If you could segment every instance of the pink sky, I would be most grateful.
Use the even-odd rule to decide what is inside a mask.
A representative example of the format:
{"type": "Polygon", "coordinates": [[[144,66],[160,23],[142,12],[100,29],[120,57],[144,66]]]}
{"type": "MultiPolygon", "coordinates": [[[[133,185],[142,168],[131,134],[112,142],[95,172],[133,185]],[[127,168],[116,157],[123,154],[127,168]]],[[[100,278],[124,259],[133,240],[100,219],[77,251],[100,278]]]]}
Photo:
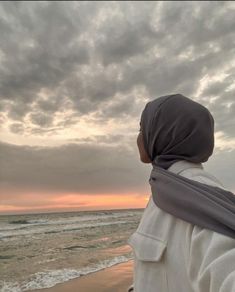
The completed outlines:
{"type": "Polygon", "coordinates": [[[68,211],[91,210],[125,209],[132,208],[145,208],[148,198],[147,196],[142,196],[130,193],[124,195],[114,194],[107,194],[103,195],[101,194],[97,194],[92,196],[88,194],[84,194],[70,193],[66,194],[31,192],[26,191],[22,192],[17,191],[12,189],[11,191],[8,190],[4,192],[4,195],[1,195],[0,210],[0,214],[13,214],[34,213],[49,212],[68,211]]]}

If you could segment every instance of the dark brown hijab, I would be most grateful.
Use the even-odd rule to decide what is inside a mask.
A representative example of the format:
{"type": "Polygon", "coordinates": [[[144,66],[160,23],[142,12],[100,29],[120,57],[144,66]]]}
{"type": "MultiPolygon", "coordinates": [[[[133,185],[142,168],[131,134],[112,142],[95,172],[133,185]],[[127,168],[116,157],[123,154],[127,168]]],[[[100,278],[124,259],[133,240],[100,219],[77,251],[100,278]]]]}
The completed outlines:
{"type": "Polygon", "coordinates": [[[142,113],[140,123],[145,149],[152,162],[153,168],[150,177],[149,182],[151,186],[153,201],[158,207],[174,216],[191,223],[231,237],[235,239],[235,195],[231,192],[218,187],[209,185],[192,180],[166,170],[175,162],[181,160],[186,160],[195,163],[201,163],[207,161],[213,152],[214,144],[214,120],[208,109],[196,102],[180,94],[176,94],[160,97],[147,103],[142,113]]]}

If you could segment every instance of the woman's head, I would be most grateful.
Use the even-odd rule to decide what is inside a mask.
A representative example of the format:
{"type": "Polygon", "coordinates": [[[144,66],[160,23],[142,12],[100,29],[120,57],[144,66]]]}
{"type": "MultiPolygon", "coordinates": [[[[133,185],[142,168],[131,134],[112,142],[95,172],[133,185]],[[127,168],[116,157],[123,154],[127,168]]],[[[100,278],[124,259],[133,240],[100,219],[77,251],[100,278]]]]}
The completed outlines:
{"type": "Polygon", "coordinates": [[[138,135],[137,142],[140,152],[141,160],[146,163],[150,162],[154,165],[167,169],[175,162],[179,160],[187,160],[196,163],[206,162],[213,152],[214,144],[214,120],[209,110],[200,104],[180,94],[176,94],[159,97],[147,103],[141,115],[140,126],[140,134],[138,135]]]}

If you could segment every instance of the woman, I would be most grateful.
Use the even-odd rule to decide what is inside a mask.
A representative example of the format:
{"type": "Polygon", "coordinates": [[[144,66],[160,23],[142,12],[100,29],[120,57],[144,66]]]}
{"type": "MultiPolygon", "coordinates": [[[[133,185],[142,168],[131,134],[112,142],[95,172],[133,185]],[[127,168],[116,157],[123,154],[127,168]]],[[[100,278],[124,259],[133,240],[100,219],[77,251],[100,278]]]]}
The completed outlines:
{"type": "Polygon", "coordinates": [[[140,155],[140,160],[144,163],[151,163],[153,167],[149,181],[151,186],[152,193],[137,230],[129,237],[128,242],[134,251],[134,282],[129,291],[140,292],[235,292],[235,239],[234,216],[235,196],[224,188],[217,178],[205,171],[202,163],[207,161],[213,152],[214,144],[214,120],[208,109],[196,102],[180,94],[175,94],[161,97],[147,103],[142,113],[140,124],[141,128],[137,139],[137,143],[140,155]]]}

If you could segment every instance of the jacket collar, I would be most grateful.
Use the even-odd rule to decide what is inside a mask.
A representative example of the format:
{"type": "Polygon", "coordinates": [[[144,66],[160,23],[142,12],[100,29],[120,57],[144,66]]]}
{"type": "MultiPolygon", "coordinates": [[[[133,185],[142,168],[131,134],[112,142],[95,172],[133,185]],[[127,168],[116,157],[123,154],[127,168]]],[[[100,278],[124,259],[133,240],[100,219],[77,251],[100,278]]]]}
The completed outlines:
{"type": "Polygon", "coordinates": [[[190,168],[197,168],[204,169],[202,163],[195,163],[184,160],[179,160],[181,161],[177,161],[171,165],[168,169],[168,171],[174,172],[174,173],[178,174],[183,171],[190,168]]]}

